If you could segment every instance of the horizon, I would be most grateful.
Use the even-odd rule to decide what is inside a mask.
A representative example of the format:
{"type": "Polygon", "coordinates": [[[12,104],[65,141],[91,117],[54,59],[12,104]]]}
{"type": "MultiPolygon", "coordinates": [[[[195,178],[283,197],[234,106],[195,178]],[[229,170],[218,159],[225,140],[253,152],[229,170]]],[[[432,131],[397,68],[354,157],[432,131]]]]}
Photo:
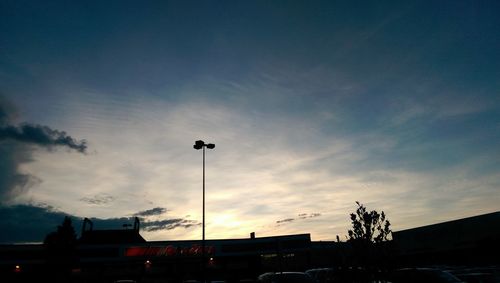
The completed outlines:
{"type": "MultiPolygon", "coordinates": [[[[392,231],[390,233],[404,232],[412,230],[417,229],[434,226],[438,226],[442,224],[451,223],[466,219],[476,218],[488,215],[496,214],[500,213],[500,209],[499,211],[497,211],[481,214],[458,219],[454,219],[442,222],[436,223],[427,224],[422,226],[407,228],[402,230],[392,231]]],[[[337,239],[319,240],[313,240],[311,233],[303,232],[304,233],[285,234],[260,236],[254,234],[254,238],[268,238],[283,237],[301,235],[308,235],[311,237],[311,241],[315,242],[347,242],[349,239],[343,239],[339,236],[339,241],[337,239]]],[[[26,242],[0,242],[0,245],[38,245],[43,244],[43,239],[42,241],[26,242]]],[[[201,239],[167,239],[163,240],[159,239],[150,241],[146,240],[146,243],[163,242],[167,242],[174,241],[172,242],[189,241],[201,241],[201,239]]],[[[252,236],[250,233],[247,237],[229,238],[207,238],[206,241],[236,240],[242,240],[251,238],[252,236]]],[[[72,225],[75,231],[77,238],[81,238],[81,230],[76,227],[74,223],[75,218],[72,218],[72,225]]],[[[91,229],[94,230],[112,230],[116,231],[119,230],[129,230],[129,228],[122,227],[118,229],[105,229],[99,229],[99,227],[95,227],[98,229],[91,229]]],[[[83,219],[75,219],[79,222],[82,222],[82,228],[83,226],[83,219]]],[[[141,229],[139,229],[138,233],[141,234],[141,229]]],[[[53,232],[57,230],[55,229],[48,233],[53,232]]],[[[127,220],[133,221],[133,219],[129,219],[127,220]]],[[[134,230],[131,227],[130,230],[134,230]]],[[[343,235],[346,237],[348,235],[343,235]]]]}

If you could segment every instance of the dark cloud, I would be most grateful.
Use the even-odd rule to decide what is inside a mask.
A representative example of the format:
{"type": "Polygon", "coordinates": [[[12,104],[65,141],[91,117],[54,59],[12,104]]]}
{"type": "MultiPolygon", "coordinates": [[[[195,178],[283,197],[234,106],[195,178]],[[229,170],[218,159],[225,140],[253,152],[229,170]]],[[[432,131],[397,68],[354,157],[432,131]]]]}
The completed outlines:
{"type": "MultiPolygon", "coordinates": [[[[166,219],[154,221],[146,221],[140,217],[141,220],[140,225],[140,229],[147,232],[165,230],[171,230],[177,228],[188,228],[200,225],[198,221],[180,218],[166,219]]],[[[97,218],[90,218],[94,225],[94,229],[122,229],[124,224],[134,224],[135,217],[124,217],[120,218],[101,219],[97,218]]]]}
{"type": "MultiPolygon", "coordinates": [[[[145,231],[152,232],[150,231],[170,230],[178,228],[188,228],[201,225],[198,221],[181,218],[166,219],[153,221],[148,221],[144,219],[144,217],[160,215],[166,213],[168,210],[162,207],[156,207],[154,208],[138,212],[132,215],[141,218],[141,228],[145,231]]],[[[188,215],[186,218],[190,217],[188,215]]]]}
{"type": "Polygon", "coordinates": [[[100,194],[90,197],[84,197],[79,200],[81,201],[89,204],[96,205],[100,205],[107,204],[115,200],[115,197],[112,196],[107,194],[100,194]]]}
{"type": "MultiPolygon", "coordinates": [[[[31,161],[31,150],[26,148],[25,145],[8,141],[2,141],[0,138],[0,201],[5,202],[20,194],[27,189],[28,189],[32,179],[34,179],[31,175],[20,172],[19,168],[20,164],[31,161]]],[[[5,127],[12,114],[13,108],[10,104],[3,100],[0,95],[0,127],[5,127]]]]}
{"type": "Polygon", "coordinates": [[[37,181],[41,181],[39,179],[29,174],[23,173],[20,170],[20,164],[31,161],[31,152],[23,146],[11,143],[0,143],[0,196],[1,202],[7,201],[18,195],[19,195],[26,191],[31,185],[37,181]]]}
{"type": "Polygon", "coordinates": [[[201,225],[198,221],[178,218],[176,219],[168,219],[156,221],[144,222],[142,225],[145,231],[171,230],[177,228],[188,228],[201,225]]]}
{"type": "MultiPolygon", "coordinates": [[[[0,243],[12,243],[35,242],[42,242],[47,234],[57,229],[57,226],[61,224],[65,216],[69,216],[68,214],[54,210],[51,206],[16,205],[14,206],[0,206],[0,227],[2,227],[2,231],[0,234],[0,243]]],[[[76,231],[78,232],[81,225],[81,219],[73,216],[70,216],[76,231]]]]}
{"type": "MultiPolygon", "coordinates": [[[[34,205],[18,205],[8,206],[0,205],[0,226],[2,230],[0,234],[0,244],[15,243],[42,242],[47,234],[56,230],[57,226],[61,224],[65,216],[69,216],[78,235],[81,231],[83,217],[68,214],[57,210],[50,206],[42,204],[34,205]]],[[[178,228],[188,228],[201,225],[198,221],[180,218],[174,218],[155,221],[147,221],[141,220],[140,227],[142,231],[150,231],[170,230],[178,228]]],[[[105,219],[97,218],[89,218],[93,223],[93,228],[97,230],[114,229],[123,229],[123,224],[134,224],[135,217],[122,217],[105,219]]]]}
{"type": "Polygon", "coordinates": [[[65,133],[67,132],[52,129],[47,126],[24,123],[18,126],[9,125],[0,127],[0,141],[9,139],[25,143],[33,144],[44,147],[50,148],[53,146],[64,146],[82,153],[86,153],[87,147],[85,139],[78,141],[65,133]]]}
{"type": "Polygon", "coordinates": [[[11,124],[14,106],[0,96],[0,203],[7,203],[17,196],[22,194],[35,184],[41,182],[42,180],[32,175],[20,171],[20,165],[32,161],[32,154],[35,149],[32,145],[36,145],[47,149],[51,149],[56,146],[69,148],[81,153],[86,153],[87,146],[85,140],[78,141],[68,135],[63,131],[54,130],[46,126],[36,125],[26,123],[16,126],[11,124]]]}
{"type": "Polygon", "coordinates": [[[160,207],[156,207],[151,209],[138,212],[133,215],[133,216],[142,217],[157,215],[160,215],[168,211],[166,210],[168,209],[160,207]]]}

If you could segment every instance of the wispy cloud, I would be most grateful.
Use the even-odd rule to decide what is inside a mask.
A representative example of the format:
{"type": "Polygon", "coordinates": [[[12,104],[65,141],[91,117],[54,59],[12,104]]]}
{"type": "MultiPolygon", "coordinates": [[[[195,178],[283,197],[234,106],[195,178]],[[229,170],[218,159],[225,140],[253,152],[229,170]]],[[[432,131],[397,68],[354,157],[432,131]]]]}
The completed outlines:
{"type": "Polygon", "coordinates": [[[298,215],[299,220],[300,219],[304,219],[317,217],[321,216],[321,213],[302,213],[298,215]]]}
{"type": "Polygon", "coordinates": [[[99,205],[108,204],[114,201],[115,199],[116,198],[112,196],[105,193],[101,194],[95,195],[91,197],[84,197],[80,199],[83,202],[94,205],[99,205]]]}
{"type": "Polygon", "coordinates": [[[284,223],[291,222],[295,221],[295,218],[287,218],[285,219],[284,219],[276,221],[277,225],[278,224],[284,223]]]}
{"type": "Polygon", "coordinates": [[[282,224],[284,224],[294,222],[300,220],[304,220],[321,216],[321,213],[301,213],[297,215],[297,217],[292,218],[288,218],[276,221],[277,226],[279,226],[282,224]]]}
{"type": "MultiPolygon", "coordinates": [[[[441,217],[458,213],[452,204],[463,203],[470,207],[481,199],[495,199],[491,185],[495,178],[491,174],[479,177],[473,172],[491,161],[487,156],[476,160],[469,157],[459,162],[460,166],[443,166],[435,163],[436,154],[430,155],[439,144],[418,132],[393,132],[380,128],[358,133],[340,135],[318,128],[316,116],[286,116],[236,110],[231,105],[204,101],[181,101],[174,105],[154,100],[129,111],[147,112],[147,118],[139,119],[134,124],[119,126],[103,118],[99,122],[105,130],[97,134],[93,131],[79,133],[96,141],[99,154],[79,161],[74,178],[81,180],[68,188],[67,193],[82,198],[81,191],[93,190],[118,197],[109,206],[98,210],[88,210],[84,207],[78,207],[80,215],[135,215],[139,210],[152,217],[159,217],[164,203],[178,215],[168,219],[155,219],[144,234],[155,239],[197,237],[197,225],[186,221],[201,221],[201,153],[192,149],[192,143],[199,138],[216,143],[216,148],[207,152],[206,160],[207,216],[207,235],[218,238],[246,236],[252,230],[261,235],[312,232],[315,239],[327,239],[336,234],[345,235],[349,223],[348,214],[352,211],[356,200],[366,203],[371,208],[385,211],[396,229],[418,224],[423,218],[432,219],[437,217],[430,212],[442,209],[441,217]],[[127,155],[117,153],[114,142],[107,138],[107,131],[114,131],[114,138],[124,141],[121,146],[127,155]],[[460,185],[446,182],[468,174],[469,181],[460,185]],[[311,213],[290,216],[290,211],[307,211],[311,213]],[[478,189],[473,191],[467,190],[465,184],[478,189]],[[191,229],[170,229],[184,225],[191,229]],[[432,203],[431,199],[439,199],[442,204],[432,203]],[[130,133],[140,132],[140,139],[130,133]],[[191,215],[190,219],[179,215],[191,215]]],[[[50,168],[42,159],[34,172],[48,172],[47,167],[56,172],[72,166],[70,161],[66,163],[50,163],[50,168]]],[[[50,198],[37,193],[35,196],[47,202],[50,198]]],[[[70,201],[65,200],[61,207],[73,206],[70,201]]],[[[49,191],[48,183],[43,183],[43,191],[49,191]]],[[[59,180],[59,186],[64,186],[68,180],[59,180]]],[[[127,108],[115,110],[122,114],[127,108]]],[[[491,210],[494,204],[484,205],[491,210]]],[[[460,145],[452,152],[459,152],[460,145]]]]}
{"type": "Polygon", "coordinates": [[[190,228],[192,227],[202,225],[198,221],[185,219],[179,219],[181,218],[177,219],[167,219],[155,221],[148,221],[143,223],[142,226],[146,231],[151,232],[163,230],[172,230],[178,228],[190,228]]]}
{"type": "Polygon", "coordinates": [[[133,215],[133,216],[144,217],[150,216],[159,215],[163,214],[167,212],[167,209],[162,207],[156,207],[154,208],[138,212],[134,214],[133,215]]]}

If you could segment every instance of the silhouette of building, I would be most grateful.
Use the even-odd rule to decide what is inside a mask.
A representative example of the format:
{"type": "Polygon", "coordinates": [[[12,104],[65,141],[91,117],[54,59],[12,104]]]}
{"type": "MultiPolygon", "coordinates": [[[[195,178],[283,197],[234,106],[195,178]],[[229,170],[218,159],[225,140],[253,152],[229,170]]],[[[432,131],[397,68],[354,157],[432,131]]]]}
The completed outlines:
{"type": "MultiPolygon", "coordinates": [[[[96,230],[90,220],[85,218],[80,238],[74,252],[77,256],[77,265],[68,272],[73,281],[82,281],[93,282],[97,280],[105,282],[126,278],[142,281],[149,279],[167,278],[172,281],[200,278],[202,270],[202,249],[200,240],[154,241],[146,241],[139,233],[139,222],[137,218],[132,229],[96,230]]],[[[236,278],[254,278],[262,272],[270,271],[303,270],[309,267],[310,260],[311,240],[309,234],[304,234],[268,237],[256,237],[254,232],[249,238],[235,239],[207,240],[205,249],[207,254],[206,271],[209,278],[231,277],[236,278]]],[[[51,267],[47,269],[50,250],[44,245],[0,245],[0,272],[4,278],[9,278],[15,281],[28,281],[34,278],[51,280],[54,274],[54,260],[50,261],[51,267]],[[15,271],[16,266],[21,267],[19,272],[15,271]]]]}
{"type": "MultiPolygon", "coordinates": [[[[139,220],[136,216],[135,219],[133,229],[98,230],[94,230],[92,221],[86,218],[84,219],[82,227],[82,232],[79,241],[80,244],[88,245],[111,244],[120,244],[139,243],[143,243],[147,241],[141,236],[139,232],[140,228],[140,224],[139,220]]],[[[125,227],[129,227],[126,224],[125,227]]]]}
{"type": "Polygon", "coordinates": [[[420,227],[399,231],[393,233],[394,244],[399,254],[399,259],[409,264],[411,263],[416,264],[422,263],[429,264],[486,264],[499,263],[500,253],[500,212],[495,212],[487,214],[456,220],[420,227]]]}
{"type": "MultiPolygon", "coordinates": [[[[83,268],[93,274],[127,273],[131,277],[143,276],[166,277],[189,279],[197,278],[201,271],[201,259],[202,249],[200,240],[183,240],[181,241],[161,241],[139,242],[123,244],[83,244],[79,246],[80,263],[83,268]],[[110,268],[103,270],[103,266],[112,264],[110,268]]],[[[294,270],[302,270],[308,266],[310,243],[310,234],[279,236],[271,237],[218,240],[206,240],[207,268],[208,276],[216,278],[221,274],[251,278],[255,278],[259,274],[265,271],[294,270]]]]}
{"type": "MultiPolygon", "coordinates": [[[[202,253],[200,240],[146,241],[139,233],[139,222],[137,218],[133,227],[119,230],[95,230],[91,221],[84,220],[83,228],[74,253],[77,259],[69,271],[71,282],[111,282],[118,279],[131,279],[141,281],[167,280],[171,282],[200,278],[202,253]]],[[[251,278],[255,279],[258,274],[269,271],[303,271],[309,268],[320,267],[351,266],[352,250],[347,242],[319,241],[311,241],[310,234],[301,234],[266,237],[256,237],[253,232],[248,238],[236,239],[210,239],[206,241],[206,250],[207,257],[206,268],[208,278],[225,280],[251,278]]],[[[396,261],[398,265],[449,264],[499,264],[500,222],[500,212],[483,215],[395,232],[393,233],[396,261]]],[[[0,245],[0,281],[30,282],[34,279],[52,281],[53,273],[58,271],[57,260],[55,267],[53,258],[49,265],[50,250],[42,244],[30,245],[0,245]]]]}

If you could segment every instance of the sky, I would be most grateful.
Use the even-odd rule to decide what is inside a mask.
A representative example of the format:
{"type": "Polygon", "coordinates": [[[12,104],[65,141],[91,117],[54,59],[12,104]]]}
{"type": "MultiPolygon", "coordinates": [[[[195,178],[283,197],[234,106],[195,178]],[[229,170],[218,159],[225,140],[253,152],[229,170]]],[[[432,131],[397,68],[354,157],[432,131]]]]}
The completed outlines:
{"type": "Polygon", "coordinates": [[[196,139],[215,144],[215,148],[206,150],[206,239],[246,238],[252,231],[258,236],[310,233],[313,240],[345,239],[350,225],[349,214],[355,211],[357,200],[370,210],[385,211],[394,231],[498,211],[500,200],[500,32],[500,1],[82,1],[0,1],[0,225],[2,229],[0,243],[40,242],[69,215],[78,233],[84,216],[93,220],[95,229],[121,229],[135,217],[141,218],[141,235],[148,240],[200,239],[202,216],[202,152],[192,148],[196,139]]]}

